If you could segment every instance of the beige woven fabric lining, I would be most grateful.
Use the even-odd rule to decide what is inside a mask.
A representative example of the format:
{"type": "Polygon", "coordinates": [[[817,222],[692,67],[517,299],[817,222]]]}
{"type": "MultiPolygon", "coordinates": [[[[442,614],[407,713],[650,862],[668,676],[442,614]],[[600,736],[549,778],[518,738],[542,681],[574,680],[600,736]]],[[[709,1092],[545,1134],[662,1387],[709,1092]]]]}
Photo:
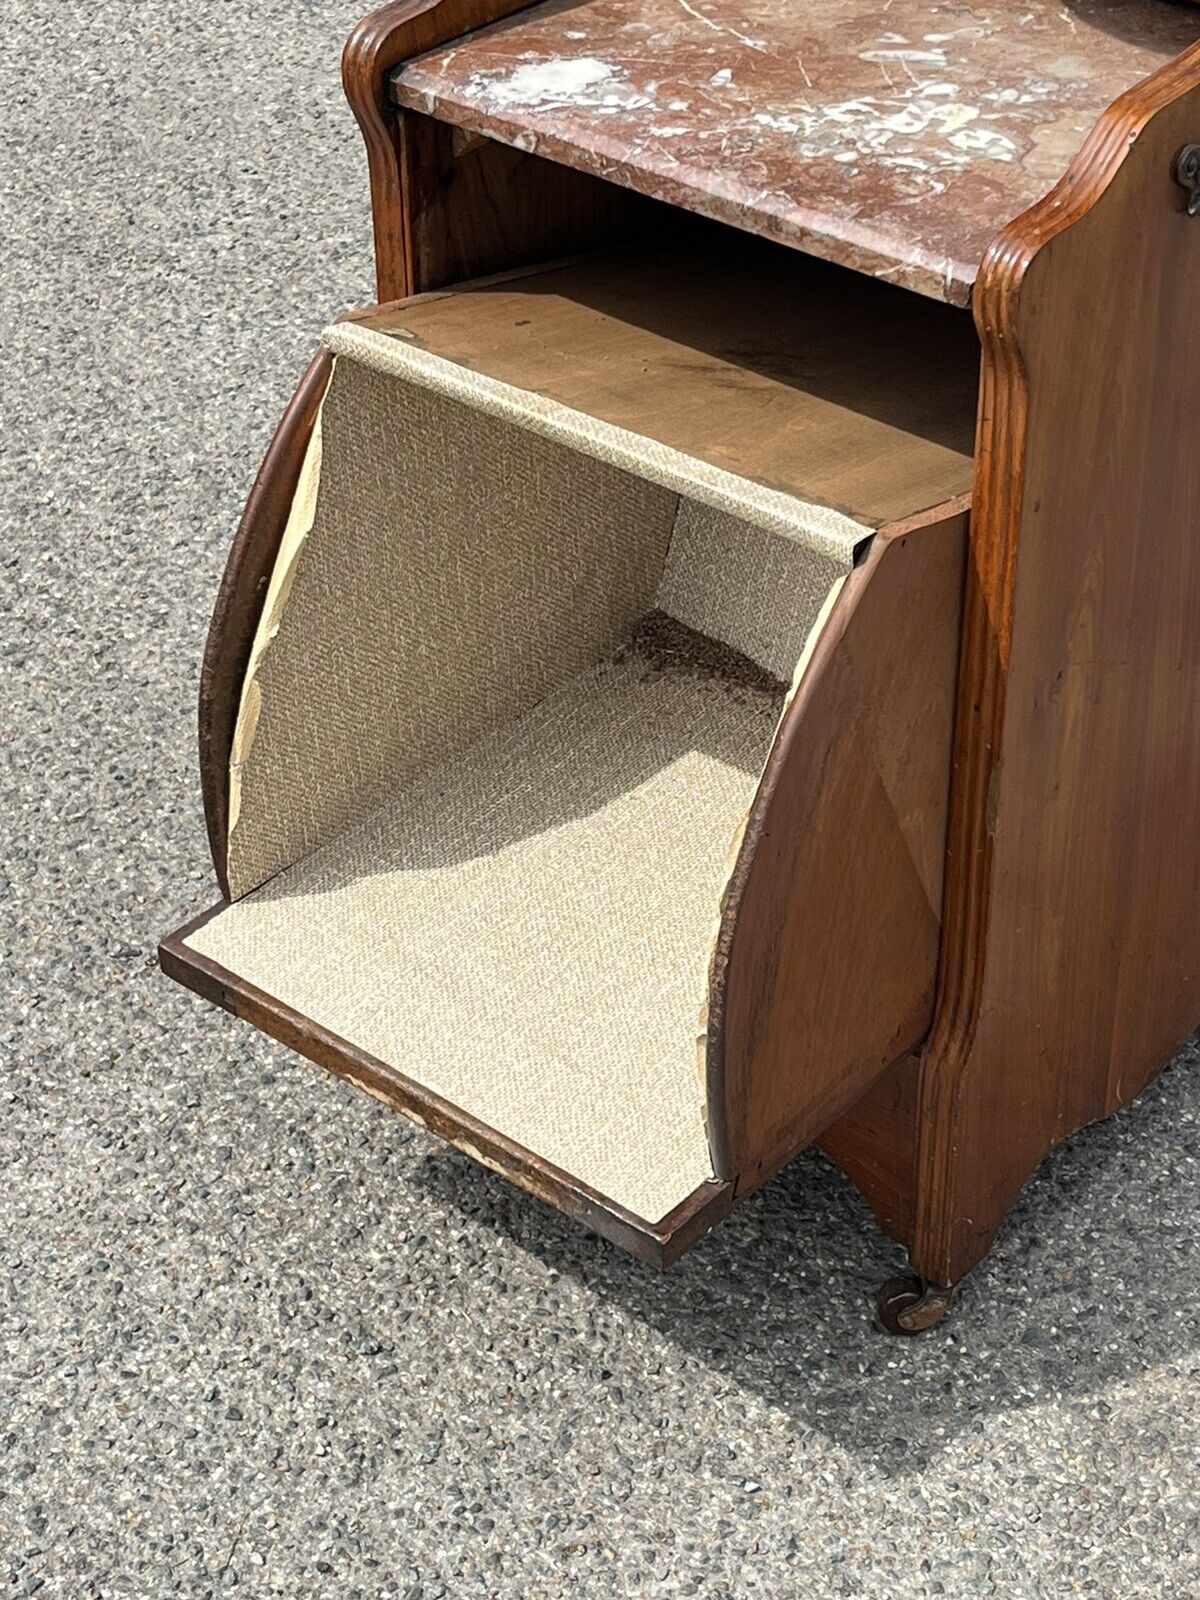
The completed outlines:
{"type": "Polygon", "coordinates": [[[656,605],[785,680],[867,529],[698,463],[695,484],[685,457],[362,329],[335,329],[327,338],[338,353],[252,652],[233,751],[229,876],[238,903],[191,936],[191,946],[652,1222],[711,1175],[695,1056],[711,943],[730,858],[777,724],[781,698],[704,666],[617,652],[656,605]]]}
{"type": "Polygon", "coordinates": [[[252,695],[244,695],[237,746],[241,759],[237,821],[231,830],[228,863],[231,894],[237,898],[394,795],[397,786],[435,759],[464,748],[488,728],[519,713],[625,640],[653,603],[675,515],[675,494],[424,388],[394,380],[356,362],[338,361],[322,410],[320,482],[312,525],[295,565],[282,624],[257,658],[252,695]]]}
{"type": "Polygon", "coordinates": [[[635,651],[583,674],[524,714],[408,784],[392,803],[199,929],[188,944],[650,1221],[656,1221],[712,1174],[696,1062],[696,1032],[713,926],[726,873],[726,851],[750,801],[783,696],[730,682],[686,661],[664,662],[635,651]]]}
{"type": "Polygon", "coordinates": [[[833,575],[848,569],[856,542],[869,531],[839,513],[780,494],[361,326],[339,325],[325,334],[337,356],[243,687],[230,776],[229,883],[235,899],[363,817],[431,761],[459,749],[617,646],[655,603],[785,677],[833,575]]]}
{"type": "Polygon", "coordinates": [[[732,646],[784,682],[790,681],[816,618],[833,584],[846,573],[847,563],[800,542],[689,500],[681,500],[657,597],[658,608],[704,634],[732,646]]]}

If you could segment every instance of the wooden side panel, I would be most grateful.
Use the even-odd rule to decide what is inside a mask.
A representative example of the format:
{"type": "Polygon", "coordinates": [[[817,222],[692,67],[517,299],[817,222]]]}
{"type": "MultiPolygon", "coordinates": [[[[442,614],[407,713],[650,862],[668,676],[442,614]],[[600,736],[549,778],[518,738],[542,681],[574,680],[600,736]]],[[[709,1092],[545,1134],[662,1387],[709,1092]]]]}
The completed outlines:
{"type": "Polygon", "coordinates": [[[931,1019],[935,987],[966,521],[964,511],[929,527],[877,536],[865,561],[847,580],[785,716],[754,807],[723,917],[713,984],[708,1050],[710,1129],[719,1171],[751,1189],[848,1109],[894,1061],[921,1042],[931,1019]]]}
{"type": "Polygon", "coordinates": [[[390,99],[389,74],[400,62],[522,9],[530,0],[394,0],[366,16],[351,33],[343,53],[342,68],[344,90],[362,133],[367,151],[375,241],[378,298],[382,303],[437,285],[422,280],[415,267],[411,219],[415,206],[412,190],[416,165],[412,148],[406,150],[402,118],[390,99]]]}
{"type": "Polygon", "coordinates": [[[917,1158],[919,1145],[920,1056],[907,1055],[887,1069],[862,1097],[820,1135],[818,1145],[859,1188],[885,1233],[907,1246],[912,1239],[916,1213],[917,1158]]]}
{"type": "Polygon", "coordinates": [[[412,112],[394,112],[398,117],[409,253],[405,293],[419,293],[480,276],[590,249],[660,224],[664,209],[652,201],[591,176],[412,112]]]}
{"type": "Polygon", "coordinates": [[[937,1021],[923,1061],[921,1199],[912,1259],[919,1273],[950,1285],[981,1257],[1020,1185],[1055,1141],[1133,1099],[1200,1021],[1200,461],[1196,440],[1200,379],[1200,218],[1189,217],[1173,174],[1180,147],[1200,137],[1200,48],[1194,48],[1113,106],[1056,192],[1003,233],[985,261],[975,307],[984,349],[979,458],[966,609],[944,948],[937,1021]]]}
{"type": "Polygon", "coordinates": [[[314,356],[282,418],[251,491],[229,557],[208,632],[200,679],[198,729],[200,779],[210,848],[221,892],[228,895],[226,868],[228,832],[229,764],[242,686],[256,629],[300,472],[332,368],[332,357],[323,348],[314,356]]]}

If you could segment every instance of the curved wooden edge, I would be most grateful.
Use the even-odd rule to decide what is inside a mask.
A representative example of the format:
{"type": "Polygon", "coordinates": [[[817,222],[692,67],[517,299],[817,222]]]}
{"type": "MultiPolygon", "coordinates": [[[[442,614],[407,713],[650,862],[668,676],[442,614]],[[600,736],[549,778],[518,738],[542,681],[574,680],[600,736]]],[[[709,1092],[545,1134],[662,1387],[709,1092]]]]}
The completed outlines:
{"type": "Polygon", "coordinates": [[[164,939],[158,948],[160,966],[167,976],[359,1088],[524,1190],[657,1269],[668,1268],[731,1210],[733,1186],[716,1180],[701,1185],[657,1223],[647,1221],[380,1061],[189,947],[187,937],[227,907],[223,901],[164,939]]]}
{"type": "Polygon", "coordinates": [[[526,7],[532,0],[393,0],[363,18],[351,32],[342,54],[343,89],[363,135],[368,159],[379,302],[402,298],[414,292],[413,250],[409,223],[401,117],[388,95],[388,75],[404,60],[526,7]]]}
{"type": "Polygon", "coordinates": [[[787,706],[752,806],[724,902],[711,972],[705,1070],[710,1142],[716,1172],[746,1193],[838,1119],[897,1060],[921,1042],[930,1024],[934,997],[967,512],[960,503],[879,533],[838,593],[787,706]]]}
{"type": "Polygon", "coordinates": [[[200,677],[198,716],[199,769],[208,840],[221,893],[228,897],[227,861],[228,839],[229,767],[242,687],[265,596],[316,419],[332,370],[332,356],[323,347],[313,358],[282,417],[251,490],[229,556],[209,627],[200,677]]]}
{"type": "MultiPolygon", "coordinates": [[[[933,1026],[922,1056],[918,1200],[912,1253],[920,1273],[946,1286],[970,1267],[954,1263],[949,1237],[957,1146],[954,1131],[961,1083],[979,1023],[987,952],[994,857],[994,788],[1003,756],[1005,712],[1030,401],[1018,320],[1022,285],[1033,262],[1050,243],[1085,217],[1104,196],[1151,119],[1200,83],[1200,44],[1120,96],[1098,121],[1063,177],[1048,194],[1003,229],[984,256],[975,285],[973,307],[982,353],[971,536],[963,624],[938,992],[933,1026]]],[[[991,1233],[974,1252],[976,1261],[986,1252],[991,1233]]]]}

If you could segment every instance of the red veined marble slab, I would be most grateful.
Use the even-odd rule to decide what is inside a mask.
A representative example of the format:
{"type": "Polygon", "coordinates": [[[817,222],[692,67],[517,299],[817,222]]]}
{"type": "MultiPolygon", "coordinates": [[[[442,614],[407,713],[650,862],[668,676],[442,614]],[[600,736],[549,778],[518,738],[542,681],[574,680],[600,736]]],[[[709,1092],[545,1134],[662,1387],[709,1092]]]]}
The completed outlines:
{"type": "Polygon", "coordinates": [[[1053,186],[1103,109],[1119,94],[1200,37],[1200,12],[1165,0],[964,0],[923,4],[916,0],[553,0],[404,64],[393,77],[397,103],[952,303],[967,304],[981,258],[995,233],[1053,186]]]}

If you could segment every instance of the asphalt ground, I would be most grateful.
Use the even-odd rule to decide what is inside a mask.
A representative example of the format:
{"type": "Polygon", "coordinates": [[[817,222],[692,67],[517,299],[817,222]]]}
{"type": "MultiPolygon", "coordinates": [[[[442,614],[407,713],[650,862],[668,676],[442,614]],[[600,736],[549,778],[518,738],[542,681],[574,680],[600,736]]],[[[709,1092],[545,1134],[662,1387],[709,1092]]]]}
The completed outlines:
{"type": "Polygon", "coordinates": [[[849,1184],[818,1154],[803,1156],[666,1277],[657,1277],[358,1094],[168,984],[153,966],[155,939],[215,898],[198,803],[193,726],[198,655],[232,530],[266,442],[325,320],[372,295],[365,165],[338,83],[338,51],[355,13],[333,2],[68,4],[2,0],[0,571],[0,870],[0,1575],[12,1595],[105,1596],[553,1597],[1098,1596],[1191,1600],[1200,1590],[1197,1483],[1200,1076],[1188,1049],[1134,1108],[1059,1149],[1030,1184],[948,1325],[914,1342],[873,1331],[868,1294],[900,1259],[849,1184]]]}

